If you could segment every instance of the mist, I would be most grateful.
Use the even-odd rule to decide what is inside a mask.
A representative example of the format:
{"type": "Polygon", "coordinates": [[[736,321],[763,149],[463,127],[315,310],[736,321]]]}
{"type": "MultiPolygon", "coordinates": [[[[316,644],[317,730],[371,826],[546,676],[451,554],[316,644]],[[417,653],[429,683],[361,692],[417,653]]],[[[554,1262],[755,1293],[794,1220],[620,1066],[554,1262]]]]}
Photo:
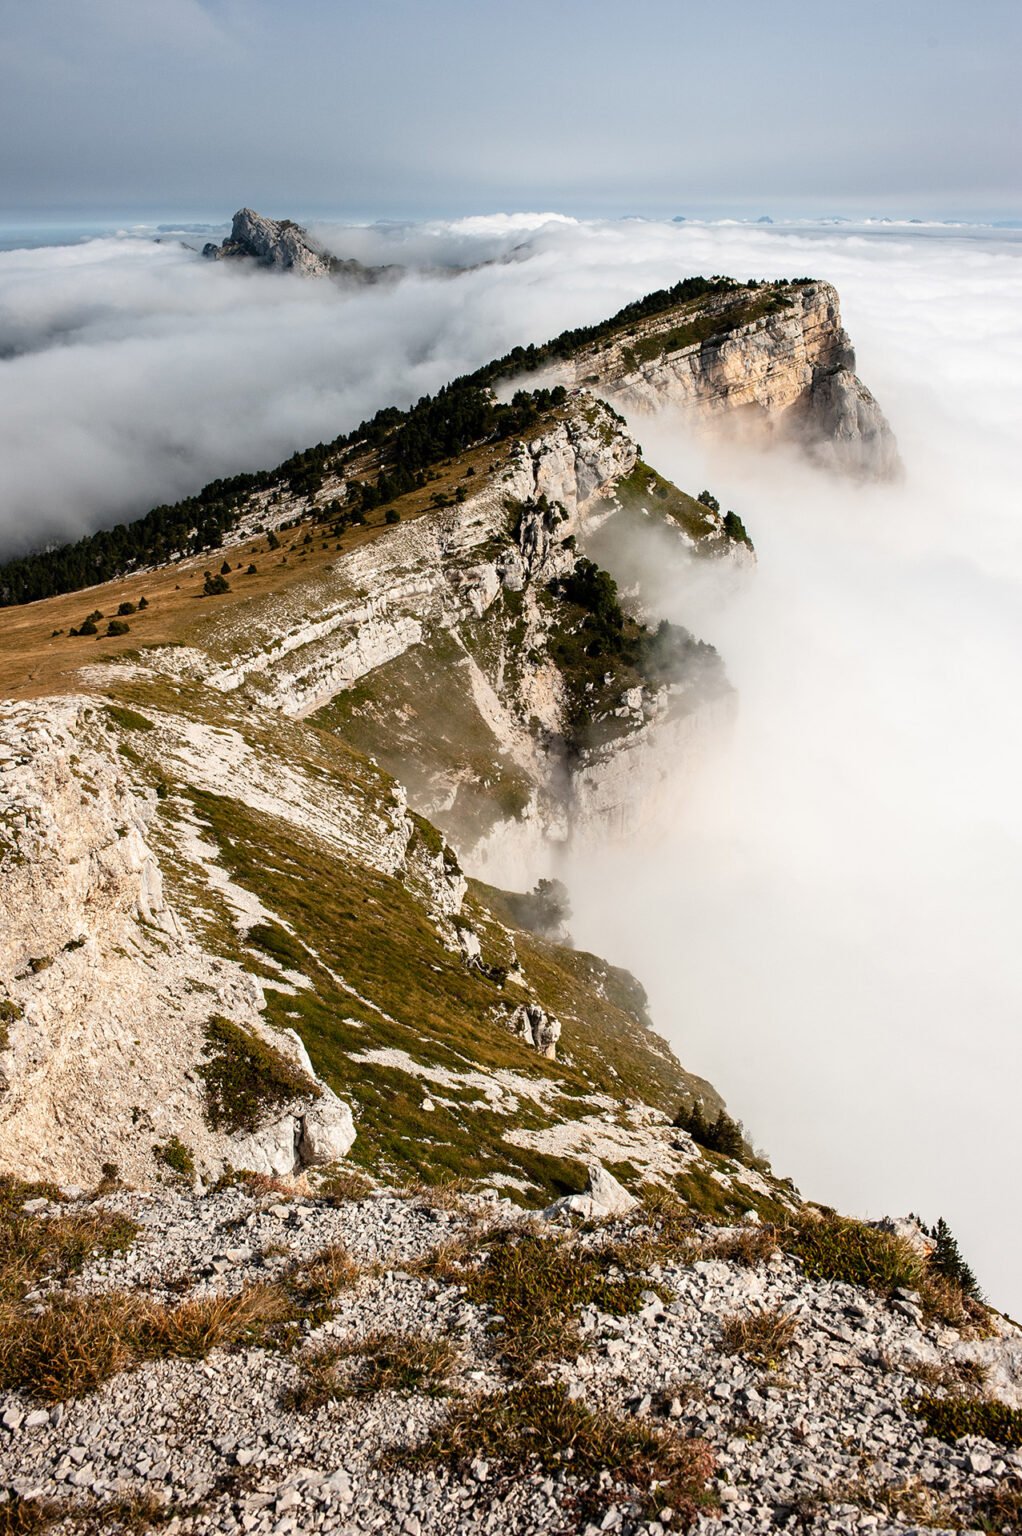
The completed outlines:
{"type": "Polygon", "coordinates": [[[402,264],[405,274],[383,286],[349,289],[205,262],[179,243],[115,238],[0,257],[0,551],[76,533],[190,492],[212,476],[272,463],[297,448],[346,430],[386,402],[403,403],[514,345],[602,318],[630,299],[693,272],[820,276],[836,283],[864,377],[892,421],[907,469],[899,487],[850,487],[780,452],[758,454],[687,439],[676,420],[633,421],[648,460],[691,492],[707,487],[742,515],[757,546],[758,568],[739,583],[685,562],[676,539],[660,544],[609,526],[600,554],[627,579],[639,578],[646,602],[719,646],[739,699],[734,728],[693,771],[674,774],[666,814],[626,847],[575,849],[556,869],[573,891],[575,940],[634,970],[650,993],[654,1018],[688,1067],[711,1077],[755,1140],[807,1195],[861,1214],[944,1214],[995,1304],[1022,1312],[1022,1239],[1015,1229],[1022,976],[1016,914],[1022,909],[1022,730],[1015,698],[1022,669],[1022,530],[1016,485],[1022,363],[1022,245],[991,232],[792,230],[632,221],[586,222],[540,213],[418,225],[316,228],[338,254],[402,264]]]}

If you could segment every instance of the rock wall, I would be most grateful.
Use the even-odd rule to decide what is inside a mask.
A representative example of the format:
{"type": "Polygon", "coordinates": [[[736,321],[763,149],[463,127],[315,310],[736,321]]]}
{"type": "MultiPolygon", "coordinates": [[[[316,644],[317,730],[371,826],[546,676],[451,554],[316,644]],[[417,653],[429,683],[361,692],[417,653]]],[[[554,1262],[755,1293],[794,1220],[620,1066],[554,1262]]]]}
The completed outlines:
{"type": "Polygon", "coordinates": [[[704,340],[672,350],[668,339],[679,318],[676,310],[643,321],[602,349],[583,352],[553,371],[556,378],[568,384],[586,383],[623,407],[650,413],[669,409],[716,430],[738,431],[800,443],[821,464],[858,477],[890,478],[900,471],[896,440],[876,400],[855,374],[855,351],[841,321],[838,293],[829,283],[816,282],[784,289],[786,306],[704,340]],[[636,353],[662,337],[667,350],[648,361],[636,362],[636,353]]]}
{"type": "MultiPolygon", "coordinates": [[[[98,698],[74,697],[0,706],[0,1014],[0,1170],[95,1184],[104,1162],[117,1162],[123,1177],[145,1185],[160,1164],[156,1149],[175,1136],[187,1145],[199,1173],[212,1178],[229,1165],[280,1175],[342,1156],[356,1138],[351,1112],[315,1074],[300,1038],[291,1030],[272,1030],[262,1021],[267,983],[204,939],[203,922],[208,897],[227,907],[239,932],[270,915],[230,880],[197,820],[182,807],[158,817],[159,795],[132,782],[111,716],[98,698]],[[208,1124],[201,1072],[211,1017],[224,1017],[289,1061],[308,1085],[249,1134],[222,1135],[208,1124]],[[195,898],[194,910],[174,911],[164,893],[167,864],[185,872],[195,898]]],[[[356,863],[406,879],[433,922],[448,926],[459,910],[466,883],[457,865],[418,847],[400,790],[374,802],[359,785],[346,797],[314,775],[260,756],[234,731],[152,714],[162,764],[201,790],[232,794],[323,839],[356,863]]]]}

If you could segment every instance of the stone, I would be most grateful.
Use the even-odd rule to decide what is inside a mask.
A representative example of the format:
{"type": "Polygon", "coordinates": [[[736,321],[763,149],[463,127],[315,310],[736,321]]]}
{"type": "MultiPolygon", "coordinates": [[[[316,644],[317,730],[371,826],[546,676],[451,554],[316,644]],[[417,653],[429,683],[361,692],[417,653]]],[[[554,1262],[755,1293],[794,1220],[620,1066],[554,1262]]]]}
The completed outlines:
{"type": "Polygon", "coordinates": [[[587,1166],[588,1182],[584,1192],[563,1197],[554,1202],[545,1210],[544,1215],[549,1219],[564,1214],[574,1214],[589,1220],[599,1220],[626,1214],[639,1203],[599,1162],[593,1161],[587,1166]]]}
{"type": "Polygon", "coordinates": [[[307,1166],[319,1166],[341,1159],[348,1153],[356,1138],[356,1132],[351,1109],[324,1086],[319,1097],[302,1117],[298,1151],[301,1162],[307,1166]]]}

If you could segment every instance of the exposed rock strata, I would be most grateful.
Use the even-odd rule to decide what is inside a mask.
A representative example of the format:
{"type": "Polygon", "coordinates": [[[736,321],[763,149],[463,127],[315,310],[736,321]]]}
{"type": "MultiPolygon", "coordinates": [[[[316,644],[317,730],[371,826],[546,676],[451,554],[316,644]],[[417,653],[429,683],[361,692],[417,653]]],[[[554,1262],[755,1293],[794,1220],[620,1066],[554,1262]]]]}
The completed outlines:
{"type": "Polygon", "coordinates": [[[785,287],[783,305],[745,324],[731,325],[727,318],[728,302],[717,299],[704,307],[721,313],[721,333],[674,349],[670,337],[680,318],[675,310],[641,321],[603,347],[584,351],[551,371],[553,376],[568,384],[586,383],[625,407],[651,413],[668,408],[712,429],[799,442],[820,464],[860,477],[888,479],[901,470],[894,434],[874,397],[855,375],[855,350],[842,324],[837,292],[829,283],[816,282],[785,287]],[[662,340],[665,350],[643,362],[637,359],[662,340]]]}

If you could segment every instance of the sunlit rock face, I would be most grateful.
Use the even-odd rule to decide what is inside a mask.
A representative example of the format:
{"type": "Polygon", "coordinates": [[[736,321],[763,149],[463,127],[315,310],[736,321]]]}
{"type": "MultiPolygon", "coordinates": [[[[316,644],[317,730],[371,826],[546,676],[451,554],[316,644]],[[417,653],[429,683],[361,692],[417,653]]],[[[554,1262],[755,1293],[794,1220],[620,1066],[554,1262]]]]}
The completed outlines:
{"type": "Polygon", "coordinates": [[[855,375],[855,350],[842,324],[838,294],[829,283],[815,282],[757,290],[739,306],[732,296],[707,300],[698,311],[672,309],[638,322],[606,344],[584,350],[554,369],[555,376],[567,383],[585,383],[626,408],[645,412],[676,411],[711,429],[798,443],[820,464],[857,477],[889,479],[901,471],[896,441],[884,414],[868,389],[855,375]],[[693,326],[720,310],[720,332],[688,342],[693,326]]]}

